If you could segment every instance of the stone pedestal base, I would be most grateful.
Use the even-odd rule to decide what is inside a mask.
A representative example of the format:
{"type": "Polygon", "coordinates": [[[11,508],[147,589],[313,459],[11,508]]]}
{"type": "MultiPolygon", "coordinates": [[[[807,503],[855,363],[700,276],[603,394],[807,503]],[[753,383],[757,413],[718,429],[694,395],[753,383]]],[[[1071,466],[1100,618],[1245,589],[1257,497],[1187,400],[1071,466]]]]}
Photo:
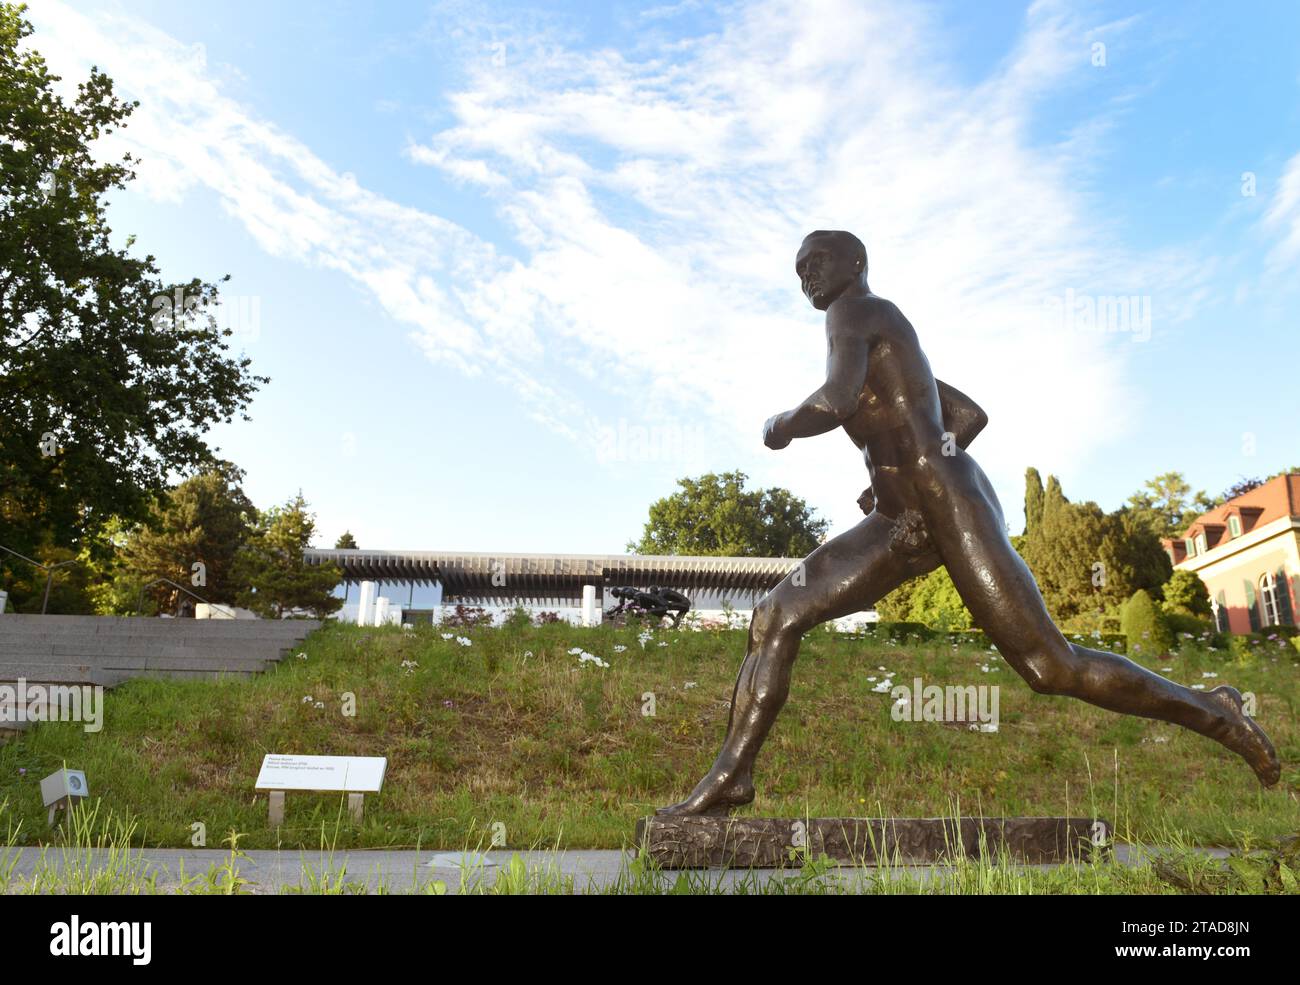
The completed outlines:
{"type": "Polygon", "coordinates": [[[1110,823],[1094,818],[1028,817],[996,818],[792,818],[656,816],[639,819],[636,830],[637,842],[662,869],[714,868],[774,868],[800,865],[804,857],[815,859],[823,855],[838,863],[851,865],[934,864],[960,857],[980,858],[981,848],[993,860],[1005,853],[1013,862],[1034,864],[1082,861],[1108,849],[1112,835],[1110,823]]]}

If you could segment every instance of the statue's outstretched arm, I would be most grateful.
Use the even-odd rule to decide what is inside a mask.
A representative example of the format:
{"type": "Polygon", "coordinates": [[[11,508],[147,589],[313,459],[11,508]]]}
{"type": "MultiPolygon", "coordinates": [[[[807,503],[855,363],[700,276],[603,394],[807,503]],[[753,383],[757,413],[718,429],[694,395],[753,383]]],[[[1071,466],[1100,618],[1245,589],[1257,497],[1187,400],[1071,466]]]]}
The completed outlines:
{"type": "Polygon", "coordinates": [[[765,426],[764,444],[773,449],[784,448],[792,439],[811,437],[826,433],[838,427],[857,411],[867,374],[869,343],[869,333],[863,313],[853,309],[848,309],[834,317],[828,317],[828,329],[831,334],[826,382],[792,410],[771,417],[765,426]]]}

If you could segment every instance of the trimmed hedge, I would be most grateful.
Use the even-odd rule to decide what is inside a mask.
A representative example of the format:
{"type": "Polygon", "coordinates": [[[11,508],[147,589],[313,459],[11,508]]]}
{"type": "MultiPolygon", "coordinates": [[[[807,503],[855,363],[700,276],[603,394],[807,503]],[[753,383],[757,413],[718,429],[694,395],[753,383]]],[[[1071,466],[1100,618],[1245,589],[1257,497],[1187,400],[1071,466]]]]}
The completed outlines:
{"type": "Polygon", "coordinates": [[[1149,655],[1154,654],[1159,655],[1169,652],[1173,643],[1173,634],[1164,613],[1155,603],[1146,591],[1139,588],[1121,608],[1121,627],[1129,641],[1130,646],[1135,654],[1149,655]]]}

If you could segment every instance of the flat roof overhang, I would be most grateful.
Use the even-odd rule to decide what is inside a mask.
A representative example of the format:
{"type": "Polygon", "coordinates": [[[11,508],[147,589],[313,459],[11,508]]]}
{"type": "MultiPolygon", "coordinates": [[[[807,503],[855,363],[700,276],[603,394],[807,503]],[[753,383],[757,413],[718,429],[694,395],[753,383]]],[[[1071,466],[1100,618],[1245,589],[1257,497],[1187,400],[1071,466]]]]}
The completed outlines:
{"type": "Polygon", "coordinates": [[[753,595],[770,591],[801,559],[736,557],[485,553],[383,550],[309,549],[303,553],[308,565],[337,564],[343,571],[343,581],[412,582],[423,585],[441,583],[444,600],[489,604],[528,600],[581,601],[583,587],[590,584],[606,588],[626,585],[643,588],[653,585],[684,591],[740,592],[753,595]]]}

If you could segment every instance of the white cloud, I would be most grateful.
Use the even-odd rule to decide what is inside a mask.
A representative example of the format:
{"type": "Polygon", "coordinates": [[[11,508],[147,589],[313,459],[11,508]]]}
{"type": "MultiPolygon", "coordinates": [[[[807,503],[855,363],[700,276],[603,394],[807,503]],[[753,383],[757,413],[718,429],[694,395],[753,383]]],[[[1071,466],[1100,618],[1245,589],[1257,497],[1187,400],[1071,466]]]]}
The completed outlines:
{"type": "MultiPolygon", "coordinates": [[[[531,401],[535,420],[578,441],[593,442],[591,392],[618,392],[629,417],[708,422],[721,445],[708,465],[743,463],[761,479],[794,487],[844,525],[863,481],[843,440],[809,441],[775,457],[759,448],[760,424],[816,388],[823,359],[817,313],[803,305],[792,270],[793,254],[804,233],[817,227],[851,228],[868,244],[873,288],[898,303],[916,326],[936,372],[987,407],[993,424],[973,449],[1017,510],[1024,465],[1078,476],[1138,410],[1125,370],[1126,351],[1114,336],[1052,329],[1044,320],[1042,299],[1066,293],[1152,295],[1157,322],[1198,289],[1180,256],[1137,258],[1123,249],[1077,179],[1086,166],[1076,145],[1040,146],[1028,136],[1036,101],[1088,71],[1088,31],[1057,4],[1034,4],[1015,48],[988,78],[967,86],[943,70],[944,40],[930,13],[913,5],[778,2],[740,6],[719,32],[637,55],[572,48],[549,37],[506,37],[507,58],[493,58],[471,31],[461,36],[468,82],[446,100],[455,124],[404,150],[412,163],[435,168],[494,203],[516,240],[496,245],[457,224],[377,195],[329,168],[305,145],[222,94],[203,53],[132,19],[88,18],[59,3],[43,4],[36,19],[52,62],[74,78],[95,61],[142,106],[112,149],[133,148],[147,159],[139,186],[173,202],[200,186],[212,189],[267,253],[343,273],[366,287],[431,358],[498,381],[531,401]]],[[[1293,160],[1292,206],[1300,199],[1300,169],[1293,160]]]]}
{"type": "Polygon", "coordinates": [[[1300,259],[1300,154],[1296,154],[1287,163],[1265,216],[1265,224],[1279,234],[1281,239],[1269,254],[1268,261],[1270,267],[1275,270],[1294,267],[1300,259]]]}

